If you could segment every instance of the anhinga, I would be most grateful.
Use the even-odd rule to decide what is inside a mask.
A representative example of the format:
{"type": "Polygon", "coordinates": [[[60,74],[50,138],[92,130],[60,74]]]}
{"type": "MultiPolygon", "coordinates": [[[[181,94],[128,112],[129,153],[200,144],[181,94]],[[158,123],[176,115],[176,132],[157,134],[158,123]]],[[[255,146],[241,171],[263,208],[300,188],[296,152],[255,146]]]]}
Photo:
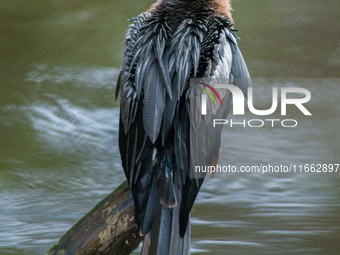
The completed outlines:
{"type": "MultiPolygon", "coordinates": [[[[190,164],[198,163],[209,166],[217,163],[219,153],[222,128],[212,128],[211,121],[198,121],[190,117],[194,107],[200,107],[199,103],[190,106],[189,97],[190,91],[189,80],[194,77],[217,78],[227,78],[243,90],[251,84],[247,81],[239,81],[235,78],[249,78],[249,73],[235,38],[229,0],[159,0],[146,12],[133,19],[125,38],[126,48],[116,91],[121,90],[121,99],[119,137],[119,145],[123,167],[133,195],[137,221],[141,235],[145,235],[142,254],[177,255],[190,253],[190,212],[204,178],[190,176],[190,164]],[[199,137],[199,142],[192,138],[194,132],[195,137],[199,137]]],[[[226,118],[231,100],[231,93],[222,93],[223,103],[215,113],[221,118],[226,118]]]]}

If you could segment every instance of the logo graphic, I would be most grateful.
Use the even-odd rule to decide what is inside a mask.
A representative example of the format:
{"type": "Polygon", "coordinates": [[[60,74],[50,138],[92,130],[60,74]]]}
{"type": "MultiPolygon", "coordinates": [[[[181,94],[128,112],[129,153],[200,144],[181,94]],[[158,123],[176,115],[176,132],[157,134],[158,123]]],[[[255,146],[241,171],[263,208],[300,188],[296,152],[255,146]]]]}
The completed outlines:
{"type": "MultiPolygon", "coordinates": [[[[246,98],[247,100],[248,109],[254,114],[261,116],[273,114],[277,108],[278,104],[278,88],[272,88],[272,105],[270,109],[264,110],[259,110],[254,108],[253,103],[253,88],[248,86],[247,91],[247,97],[245,97],[241,89],[235,85],[225,84],[216,84],[214,88],[221,88],[228,89],[232,95],[233,99],[233,115],[244,115],[244,102],[246,98]]],[[[281,115],[286,115],[286,111],[287,105],[294,105],[305,115],[312,115],[305,107],[303,104],[308,102],[311,98],[311,94],[309,90],[303,88],[291,87],[281,87],[281,115]],[[288,93],[302,94],[306,97],[298,98],[287,98],[288,93]]],[[[222,106],[221,100],[215,89],[209,85],[204,83],[199,82],[203,85],[207,87],[213,91],[217,96],[222,106]]],[[[203,101],[203,96],[207,96],[203,93],[202,96],[202,115],[205,115],[203,108],[207,109],[206,108],[206,97],[203,101]],[[203,102],[205,105],[204,107],[203,102]]],[[[217,105],[215,100],[210,92],[205,89],[199,88],[208,93],[213,99],[216,105],[217,105]]]]}
{"type": "MultiPolygon", "coordinates": [[[[201,97],[201,103],[202,115],[206,115],[207,113],[207,99],[206,94],[202,94],[201,97]]],[[[205,83],[200,82],[196,82],[210,89],[217,97],[221,105],[222,107],[223,105],[221,99],[219,95],[215,89],[211,86],[205,83]]],[[[211,97],[214,102],[215,106],[217,106],[217,103],[214,97],[211,92],[204,88],[198,87],[200,89],[205,92],[211,97]]]]}
{"type": "MultiPolygon", "coordinates": [[[[221,89],[228,90],[228,94],[224,95],[232,98],[231,104],[232,106],[232,113],[234,116],[239,115],[245,115],[245,108],[246,106],[251,114],[259,116],[268,116],[274,114],[279,114],[275,111],[279,108],[282,116],[287,116],[287,106],[292,105],[306,116],[313,116],[304,105],[311,99],[311,94],[308,89],[297,87],[283,87],[279,88],[277,87],[267,88],[271,93],[271,103],[270,107],[263,109],[254,108],[254,103],[253,87],[242,88],[242,86],[238,86],[226,83],[222,84],[221,79],[217,82],[213,80],[214,85],[206,84],[209,83],[196,80],[191,85],[197,87],[202,91],[207,93],[201,93],[201,101],[200,99],[201,107],[201,115],[207,115],[208,108],[214,105],[208,104],[207,99],[208,94],[216,106],[218,106],[217,98],[220,103],[219,107],[223,106],[221,97],[216,90],[221,89]]],[[[243,120],[242,122],[233,120],[221,119],[221,116],[214,115],[215,111],[213,109],[213,128],[217,125],[223,125],[230,123],[230,127],[237,125],[247,126],[246,123],[250,127],[263,127],[268,121],[273,128],[276,122],[280,122],[282,127],[294,127],[298,125],[298,122],[294,119],[283,119],[283,120],[275,118],[257,119],[243,120]]],[[[194,96],[192,100],[196,100],[194,96]]]]}
{"type": "MultiPolygon", "coordinates": [[[[215,95],[216,95],[219,100],[220,104],[223,105],[221,99],[219,95],[215,89],[209,85],[201,82],[197,82],[208,88],[212,91],[213,91],[215,95]]],[[[216,106],[217,106],[216,100],[215,99],[211,93],[212,92],[210,92],[206,89],[198,87],[200,88],[198,89],[202,89],[201,90],[206,92],[213,100],[216,106]]]]}

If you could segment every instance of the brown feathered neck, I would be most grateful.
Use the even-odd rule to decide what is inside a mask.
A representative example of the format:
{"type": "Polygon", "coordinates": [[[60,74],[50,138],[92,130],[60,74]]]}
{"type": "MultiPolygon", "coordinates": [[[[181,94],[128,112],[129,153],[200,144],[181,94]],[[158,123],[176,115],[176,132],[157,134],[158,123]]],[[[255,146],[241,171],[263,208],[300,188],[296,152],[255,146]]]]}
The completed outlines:
{"type": "Polygon", "coordinates": [[[172,9],[177,11],[190,12],[203,11],[214,12],[214,13],[226,16],[230,21],[233,21],[231,12],[232,10],[230,0],[159,0],[150,7],[149,12],[155,12],[166,9],[172,9]]]}

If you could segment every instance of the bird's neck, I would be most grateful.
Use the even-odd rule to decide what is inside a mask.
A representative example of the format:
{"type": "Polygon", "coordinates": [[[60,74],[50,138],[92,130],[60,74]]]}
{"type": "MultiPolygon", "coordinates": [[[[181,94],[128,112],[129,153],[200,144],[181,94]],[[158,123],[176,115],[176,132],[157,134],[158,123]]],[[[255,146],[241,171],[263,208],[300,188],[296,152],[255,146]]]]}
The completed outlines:
{"type": "Polygon", "coordinates": [[[232,10],[230,0],[159,0],[154,4],[153,4],[149,10],[150,11],[152,12],[156,10],[156,11],[162,9],[168,9],[184,11],[191,12],[192,10],[199,9],[208,11],[208,10],[213,12],[217,14],[223,15],[230,19],[232,22],[232,17],[231,12],[232,10]]]}

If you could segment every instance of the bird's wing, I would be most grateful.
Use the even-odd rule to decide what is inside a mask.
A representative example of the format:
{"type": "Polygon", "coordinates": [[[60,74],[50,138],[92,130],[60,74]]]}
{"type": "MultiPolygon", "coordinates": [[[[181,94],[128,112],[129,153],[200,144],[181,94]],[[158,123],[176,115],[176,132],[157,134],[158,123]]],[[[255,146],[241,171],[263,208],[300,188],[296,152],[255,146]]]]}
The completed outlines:
{"type": "Polygon", "coordinates": [[[119,144],[123,167],[131,189],[133,194],[138,223],[144,221],[145,212],[148,206],[153,205],[147,201],[155,201],[154,192],[151,192],[151,186],[153,144],[157,138],[161,126],[165,103],[165,93],[169,93],[169,79],[166,73],[162,72],[163,56],[165,45],[165,41],[170,32],[168,27],[164,24],[155,21],[149,12],[145,12],[135,18],[130,26],[126,35],[126,48],[119,81],[121,92],[120,123],[119,134],[119,144]]]}
{"type": "Polygon", "coordinates": [[[179,139],[180,144],[186,144],[184,151],[189,151],[189,157],[179,151],[178,155],[180,162],[185,161],[190,167],[183,168],[186,174],[186,178],[183,189],[183,196],[181,210],[181,234],[185,231],[186,224],[188,216],[206,174],[206,172],[196,172],[196,166],[203,167],[215,166],[218,161],[220,152],[221,134],[224,125],[219,125],[213,126],[214,119],[226,119],[228,114],[232,98],[231,93],[225,89],[215,89],[220,97],[222,105],[218,102],[216,106],[211,98],[207,97],[207,106],[206,115],[202,115],[201,94],[206,93],[202,89],[202,83],[209,83],[213,88],[217,84],[234,84],[239,87],[244,91],[251,85],[247,67],[237,44],[235,37],[229,29],[231,25],[229,20],[217,15],[212,17],[208,22],[208,29],[206,34],[202,43],[200,63],[200,68],[205,70],[203,79],[191,79],[191,87],[187,94],[187,102],[188,116],[179,115],[179,130],[178,134],[182,135],[185,139],[179,139]],[[185,129],[181,123],[185,125],[190,125],[190,129],[185,129]]]}
{"type": "Polygon", "coordinates": [[[204,45],[213,45],[212,56],[208,61],[204,77],[203,79],[191,79],[191,87],[189,95],[190,109],[190,140],[191,176],[197,179],[205,176],[205,173],[201,174],[195,171],[195,167],[207,166],[214,166],[218,161],[222,129],[224,125],[218,125],[214,126],[214,119],[226,119],[229,111],[232,98],[230,91],[224,88],[215,88],[219,84],[233,84],[240,88],[246,96],[247,94],[247,88],[251,86],[250,78],[248,70],[235,38],[228,28],[223,28],[219,30],[218,40],[215,44],[212,42],[208,43],[204,41],[204,45]],[[206,114],[202,116],[202,101],[201,103],[202,94],[206,94],[206,90],[202,90],[203,85],[208,85],[213,88],[220,98],[220,102],[216,99],[217,103],[207,96],[206,114]]]}

